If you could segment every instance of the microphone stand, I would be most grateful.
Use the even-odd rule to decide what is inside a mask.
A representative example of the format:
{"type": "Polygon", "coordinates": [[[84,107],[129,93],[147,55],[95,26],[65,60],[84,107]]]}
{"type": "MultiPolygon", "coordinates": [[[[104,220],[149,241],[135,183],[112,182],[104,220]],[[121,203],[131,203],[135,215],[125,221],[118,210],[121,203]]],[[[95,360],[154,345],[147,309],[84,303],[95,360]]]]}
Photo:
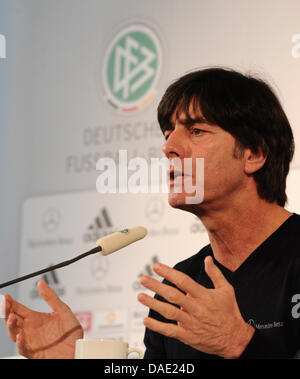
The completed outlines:
{"type": "Polygon", "coordinates": [[[89,251],[69,260],[65,261],[53,266],[51,266],[47,268],[18,278],[4,283],[0,284],[0,288],[3,288],[8,286],[28,279],[42,274],[51,271],[64,267],[73,263],[85,257],[99,252],[102,250],[101,246],[97,246],[97,247],[92,249],[89,251]]]}

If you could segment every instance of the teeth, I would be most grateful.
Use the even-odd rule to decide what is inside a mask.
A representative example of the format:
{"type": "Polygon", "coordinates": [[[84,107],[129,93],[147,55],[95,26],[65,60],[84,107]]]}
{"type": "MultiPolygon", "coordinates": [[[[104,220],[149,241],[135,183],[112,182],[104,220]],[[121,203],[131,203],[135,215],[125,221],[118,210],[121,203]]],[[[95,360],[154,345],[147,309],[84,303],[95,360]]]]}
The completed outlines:
{"type": "Polygon", "coordinates": [[[174,173],[174,179],[175,179],[180,176],[182,176],[182,174],[180,173],[174,173]]]}

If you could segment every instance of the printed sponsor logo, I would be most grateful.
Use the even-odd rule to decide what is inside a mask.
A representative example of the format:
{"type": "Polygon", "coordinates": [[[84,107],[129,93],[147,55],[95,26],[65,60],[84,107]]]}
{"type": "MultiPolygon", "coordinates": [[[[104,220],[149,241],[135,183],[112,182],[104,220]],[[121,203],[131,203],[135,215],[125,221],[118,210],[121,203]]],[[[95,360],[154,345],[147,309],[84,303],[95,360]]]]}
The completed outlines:
{"type": "Polygon", "coordinates": [[[106,275],[109,269],[109,261],[108,257],[105,257],[105,259],[102,259],[103,257],[97,255],[93,257],[91,261],[91,273],[93,278],[98,281],[98,280],[102,280],[106,275]]]}
{"type": "Polygon", "coordinates": [[[157,83],[161,71],[162,51],[160,42],[157,36],[152,29],[144,25],[137,24],[128,26],[123,29],[113,38],[106,51],[103,68],[103,80],[106,100],[114,109],[124,114],[131,114],[142,109],[152,101],[155,95],[157,83]]]}
{"type": "Polygon", "coordinates": [[[44,209],[41,214],[40,219],[41,231],[35,236],[28,238],[27,242],[27,246],[32,249],[37,249],[47,247],[51,248],[64,246],[73,244],[73,238],[67,235],[61,230],[62,222],[61,212],[58,208],[51,207],[44,209]]]}
{"type": "Polygon", "coordinates": [[[126,309],[118,309],[120,310],[106,311],[96,311],[94,315],[94,329],[97,330],[109,331],[117,329],[126,329],[128,325],[128,310],[126,309]]]}
{"type": "MultiPolygon", "coordinates": [[[[140,278],[145,275],[147,275],[153,277],[158,278],[158,277],[154,271],[153,272],[152,268],[155,263],[159,263],[159,259],[157,255],[156,255],[152,257],[150,262],[149,263],[145,265],[144,269],[139,275],[138,273],[138,278],[140,278]]],[[[139,280],[137,280],[133,283],[132,288],[136,291],[145,290],[145,288],[140,284],[139,280]]]]}
{"type": "Polygon", "coordinates": [[[114,230],[112,230],[113,226],[107,208],[102,208],[99,213],[88,227],[88,231],[84,234],[83,239],[86,243],[92,242],[96,242],[98,239],[107,235],[114,232],[114,230]]]}
{"type": "Polygon", "coordinates": [[[81,286],[75,289],[76,294],[80,296],[97,296],[97,299],[99,299],[99,295],[107,294],[111,295],[123,292],[123,286],[118,284],[110,283],[106,283],[105,278],[106,278],[110,268],[109,263],[109,257],[103,257],[98,255],[98,254],[91,258],[90,269],[91,275],[95,282],[91,285],[81,286]]]}
{"type": "Polygon", "coordinates": [[[46,210],[42,217],[42,225],[45,231],[49,233],[52,233],[56,231],[59,227],[61,220],[61,216],[59,210],[55,208],[51,208],[46,210]]]}
{"type": "Polygon", "coordinates": [[[284,322],[280,321],[273,321],[265,323],[260,323],[262,322],[256,323],[253,319],[249,319],[248,321],[248,325],[249,324],[255,328],[260,330],[265,329],[269,329],[282,327],[284,326],[284,322]]]}
{"type": "Polygon", "coordinates": [[[88,311],[83,311],[81,312],[74,312],[75,316],[81,325],[85,333],[91,331],[92,327],[92,312],[88,311]]]}
{"type": "Polygon", "coordinates": [[[153,198],[147,203],[146,207],[145,212],[147,219],[153,223],[157,223],[158,222],[162,219],[164,212],[165,204],[163,200],[158,198],[153,198]]]}

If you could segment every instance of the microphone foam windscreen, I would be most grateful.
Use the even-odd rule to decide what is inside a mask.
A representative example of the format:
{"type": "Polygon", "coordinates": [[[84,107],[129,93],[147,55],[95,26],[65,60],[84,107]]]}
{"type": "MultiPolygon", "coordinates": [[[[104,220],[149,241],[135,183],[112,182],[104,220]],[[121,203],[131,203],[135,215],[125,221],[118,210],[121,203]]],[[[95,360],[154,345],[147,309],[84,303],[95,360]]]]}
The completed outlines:
{"type": "Polygon", "coordinates": [[[147,233],[147,228],[140,226],[132,228],[128,229],[125,229],[121,231],[113,233],[102,238],[97,241],[96,244],[97,246],[101,246],[102,250],[101,249],[101,254],[105,256],[114,252],[124,247],[145,237],[147,233]]]}

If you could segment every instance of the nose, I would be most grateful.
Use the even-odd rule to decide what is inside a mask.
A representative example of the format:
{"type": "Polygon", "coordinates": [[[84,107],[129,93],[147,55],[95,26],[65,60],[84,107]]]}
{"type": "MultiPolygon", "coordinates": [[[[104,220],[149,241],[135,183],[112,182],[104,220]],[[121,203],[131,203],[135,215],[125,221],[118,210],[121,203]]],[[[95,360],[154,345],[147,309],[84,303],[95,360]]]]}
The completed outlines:
{"type": "Polygon", "coordinates": [[[185,142],[186,136],[186,131],[185,127],[180,126],[176,125],[174,129],[170,133],[168,138],[162,149],[167,158],[174,158],[176,157],[180,158],[184,158],[185,154],[186,146],[186,140],[185,142]]]}

